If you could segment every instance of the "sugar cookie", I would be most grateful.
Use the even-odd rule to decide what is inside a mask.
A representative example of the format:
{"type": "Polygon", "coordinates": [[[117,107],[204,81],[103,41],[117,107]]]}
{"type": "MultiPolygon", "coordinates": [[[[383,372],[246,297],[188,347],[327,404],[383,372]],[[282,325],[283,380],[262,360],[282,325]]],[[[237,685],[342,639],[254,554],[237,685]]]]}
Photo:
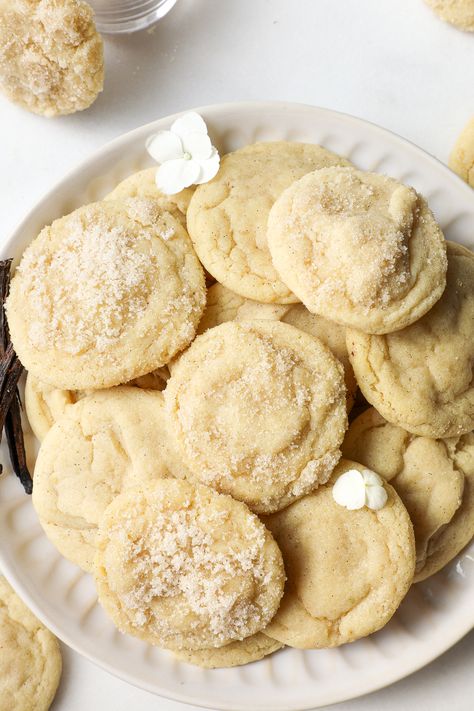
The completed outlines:
{"type": "Polygon", "coordinates": [[[264,632],[285,644],[299,648],[321,648],[338,646],[368,635],[384,626],[393,615],[412,583],[415,565],[415,549],[412,525],[406,510],[393,488],[385,483],[389,501],[377,512],[366,507],[351,511],[336,503],[332,494],[332,482],[349,469],[365,470],[361,465],[343,459],[336,468],[330,483],[294,503],[286,509],[264,519],[282,551],[287,577],[285,592],[279,610],[264,632]]]}
{"type": "MultiPolygon", "coordinates": [[[[86,396],[95,392],[91,390],[69,390],[59,389],[40,381],[28,372],[25,387],[25,409],[30,426],[38,440],[42,441],[55,422],[63,416],[69,407],[86,396]]],[[[128,384],[142,388],[162,391],[166,386],[165,374],[160,369],[129,382],[128,384]]]]}
{"type": "Polygon", "coordinates": [[[118,184],[104,199],[116,201],[120,202],[132,198],[143,198],[157,201],[162,209],[170,213],[182,222],[183,226],[186,227],[186,213],[195,188],[187,188],[179,193],[172,195],[166,195],[159,190],[155,181],[156,167],[142,170],[132,174],[118,184]]]}
{"type": "Polygon", "coordinates": [[[339,449],[347,424],[342,366],[320,341],[287,324],[263,321],[225,323],[200,335],[176,363],[164,394],[171,422],[171,428],[192,478],[246,503],[257,513],[276,511],[327,481],[340,456],[339,449]]]}
{"type": "Polygon", "coordinates": [[[449,167],[455,172],[474,189],[474,116],[466,125],[458,138],[450,156],[449,163],[449,167]]]}
{"type": "Polygon", "coordinates": [[[414,527],[417,556],[415,581],[423,580],[438,571],[456,555],[474,537],[474,436],[472,432],[461,437],[439,440],[412,435],[399,427],[388,423],[375,409],[371,408],[358,417],[351,425],[343,443],[343,455],[376,471],[391,483],[406,506],[414,527]]]}
{"type": "Polygon", "coordinates": [[[191,200],[187,215],[188,229],[200,260],[206,268],[217,280],[237,294],[261,302],[291,303],[299,301],[280,279],[272,264],[266,241],[266,231],[268,212],[281,192],[296,180],[310,171],[330,165],[351,165],[348,161],[317,145],[285,142],[281,141],[249,145],[223,157],[218,174],[211,182],[198,186],[191,200]]]}
{"type": "Polygon", "coordinates": [[[0,88],[10,100],[28,110],[48,117],[73,113],[88,108],[102,90],[104,77],[103,42],[95,27],[93,12],[88,4],[79,0],[3,0],[0,4],[0,88]]]}
{"type": "Polygon", "coordinates": [[[12,341],[22,363],[38,379],[62,389],[90,389],[107,387],[123,383],[161,367],[192,340],[205,305],[204,275],[185,230],[171,214],[161,210],[155,201],[134,199],[123,203],[105,201],[85,206],[45,228],[26,250],[12,280],[7,309],[12,341]]]}
{"type": "Polygon", "coordinates": [[[276,640],[274,640],[262,633],[256,633],[256,634],[246,638],[241,641],[233,642],[222,647],[191,651],[183,650],[173,653],[178,660],[204,668],[214,669],[238,666],[261,660],[266,656],[271,654],[285,646],[276,640]]]}
{"type": "Polygon", "coordinates": [[[185,469],[174,449],[167,427],[162,393],[123,386],[107,391],[100,391],[69,407],[65,416],[58,420],[43,440],[37,459],[34,474],[33,503],[45,532],[62,555],[87,571],[91,571],[97,536],[97,527],[106,508],[115,496],[127,488],[152,482],[158,477],[183,476],[185,469]]]}
{"type": "Polygon", "coordinates": [[[203,486],[170,479],[158,481],[148,490],[138,488],[127,491],[115,498],[102,518],[94,573],[100,601],[119,629],[164,648],[196,650],[222,646],[262,631],[276,612],[283,592],[284,572],[281,554],[270,533],[245,505],[203,486]]]}
{"type": "Polygon", "coordinates": [[[345,328],[320,316],[311,313],[301,304],[264,304],[250,300],[235,294],[221,284],[215,284],[208,289],[206,308],[198,327],[198,334],[204,333],[208,329],[229,321],[276,320],[289,324],[321,340],[343,364],[345,375],[345,379],[349,411],[352,406],[357,386],[352,367],[349,360],[346,344],[345,328]]]}
{"type": "Polygon", "coordinates": [[[474,254],[463,246],[448,242],[448,269],[446,290],[436,305],[419,321],[400,331],[382,336],[370,336],[351,329],[347,330],[347,346],[358,384],[367,400],[389,421],[415,434],[435,438],[457,436],[474,430],[474,254]]]}
{"type": "Polygon", "coordinates": [[[474,31],[474,4],[473,0],[424,0],[443,21],[447,22],[455,26],[459,29],[466,31],[474,31]]]}
{"type": "Polygon", "coordinates": [[[57,639],[31,612],[13,590],[5,579],[0,577],[0,711],[48,711],[53,700],[60,680],[62,668],[61,653],[57,639]]]}
{"type": "Polygon", "coordinates": [[[419,319],[440,297],[445,287],[446,253],[444,237],[425,200],[412,189],[391,178],[348,168],[331,167],[312,172],[294,183],[277,199],[269,214],[267,238],[274,265],[282,279],[310,311],[347,326],[352,326],[368,333],[385,333],[399,329],[419,319]]]}

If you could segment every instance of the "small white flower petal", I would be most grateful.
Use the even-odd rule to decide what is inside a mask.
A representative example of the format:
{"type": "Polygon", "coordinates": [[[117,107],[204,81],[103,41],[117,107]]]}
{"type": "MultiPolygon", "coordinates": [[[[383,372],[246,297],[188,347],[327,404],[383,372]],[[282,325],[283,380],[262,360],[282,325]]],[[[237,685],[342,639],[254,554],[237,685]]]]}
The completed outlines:
{"type": "Polygon", "coordinates": [[[384,507],[387,501],[388,495],[386,489],[381,485],[377,485],[373,486],[366,486],[366,504],[370,509],[375,510],[379,510],[384,507]]]}
{"type": "Polygon", "coordinates": [[[175,194],[194,183],[200,172],[199,162],[191,160],[179,159],[177,160],[171,160],[164,163],[158,168],[156,175],[156,183],[158,188],[165,194],[175,194]]]}
{"type": "Polygon", "coordinates": [[[195,112],[188,112],[174,121],[170,128],[171,131],[182,138],[187,134],[192,132],[196,132],[207,135],[208,132],[206,124],[200,115],[195,112]]]}
{"type": "Polygon", "coordinates": [[[202,184],[207,182],[214,178],[217,173],[219,169],[220,161],[220,157],[216,149],[213,147],[213,152],[210,158],[205,161],[200,161],[200,174],[199,178],[194,182],[197,184],[202,184]]]}
{"type": "Polygon", "coordinates": [[[170,131],[160,131],[148,139],[146,146],[148,152],[154,160],[159,163],[163,163],[170,160],[175,160],[183,157],[183,147],[180,137],[170,131]]]}
{"type": "Polygon", "coordinates": [[[192,156],[193,159],[198,160],[205,160],[210,158],[213,153],[213,147],[210,139],[208,135],[194,131],[183,135],[181,139],[184,151],[192,156]]]}
{"type": "Polygon", "coordinates": [[[332,493],[334,499],[339,505],[343,506],[349,510],[354,510],[362,508],[365,504],[366,496],[366,489],[362,475],[358,470],[353,469],[346,472],[339,477],[333,486],[332,493]]]}
{"type": "Polygon", "coordinates": [[[367,486],[383,486],[383,480],[380,475],[373,471],[368,469],[363,469],[362,474],[364,481],[367,486]]]}

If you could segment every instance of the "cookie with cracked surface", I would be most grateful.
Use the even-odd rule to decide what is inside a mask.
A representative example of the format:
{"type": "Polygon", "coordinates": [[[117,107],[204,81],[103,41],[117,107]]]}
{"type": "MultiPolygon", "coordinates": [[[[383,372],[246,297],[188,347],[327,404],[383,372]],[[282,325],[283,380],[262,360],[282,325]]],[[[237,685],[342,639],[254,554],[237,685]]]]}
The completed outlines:
{"type": "Polygon", "coordinates": [[[222,323],[230,321],[271,320],[287,323],[321,340],[343,364],[346,383],[348,411],[352,406],[357,387],[353,370],[348,357],[344,327],[315,314],[310,313],[303,304],[264,304],[247,299],[232,292],[221,284],[216,284],[208,289],[206,308],[198,328],[198,335],[222,323]]]}
{"type": "Polygon", "coordinates": [[[0,575],[0,711],[48,711],[56,693],[60,680],[62,668],[61,652],[57,639],[33,614],[16,594],[5,579],[0,575]]]}
{"type": "MultiPolygon", "coordinates": [[[[56,388],[40,381],[28,372],[25,387],[25,410],[32,430],[38,440],[42,441],[55,422],[65,414],[69,407],[85,397],[95,392],[91,390],[66,390],[56,388]]],[[[166,386],[167,376],[164,368],[129,382],[128,385],[142,388],[162,391],[166,386]]]]}
{"type": "Polygon", "coordinates": [[[450,156],[449,163],[449,167],[455,172],[474,189],[474,116],[466,125],[458,138],[450,156]]]}
{"type": "Polygon", "coordinates": [[[226,668],[238,666],[258,661],[284,647],[284,645],[276,640],[271,638],[260,632],[256,634],[246,638],[241,641],[233,642],[222,647],[191,651],[182,650],[173,654],[178,660],[204,668],[212,669],[219,668],[226,668]]]}
{"type": "Polygon", "coordinates": [[[473,0],[424,0],[442,20],[457,27],[458,29],[474,32],[474,4],[473,0]]]}
{"type": "Polygon", "coordinates": [[[425,200],[412,189],[392,178],[349,168],[332,167],[312,172],[297,181],[281,194],[270,211],[267,238],[274,265],[283,280],[309,310],[344,325],[360,329],[368,333],[386,333],[400,329],[419,319],[440,297],[445,287],[446,250],[444,237],[425,200]]]}
{"type": "Polygon", "coordinates": [[[471,432],[474,427],[474,253],[460,245],[448,241],[448,262],[447,285],[441,298],[428,313],[415,323],[400,331],[384,335],[367,335],[352,329],[347,329],[347,346],[358,384],[366,399],[389,421],[416,435],[434,438],[452,437],[471,432]]]}
{"type": "Polygon", "coordinates": [[[459,437],[439,440],[413,435],[399,427],[389,423],[372,407],[358,417],[350,426],[342,446],[343,456],[357,461],[380,474],[394,487],[407,509],[414,527],[417,556],[415,582],[423,580],[438,571],[460,552],[474,536],[474,433],[470,433],[459,437]]]}
{"type": "Polygon", "coordinates": [[[186,232],[179,221],[150,200],[132,198],[125,203],[105,201],[85,206],[45,227],[25,251],[13,278],[7,304],[7,311],[12,341],[22,363],[35,377],[58,388],[84,390],[110,387],[137,378],[163,366],[193,339],[205,306],[204,274],[186,232]]]}
{"type": "Polygon", "coordinates": [[[170,438],[162,393],[123,386],[107,391],[100,391],[81,400],[68,408],[67,413],[53,425],[43,441],[37,458],[34,475],[33,504],[46,534],[63,556],[87,571],[91,571],[97,537],[97,529],[103,513],[114,497],[125,489],[169,476],[183,476],[184,468],[170,438]]]}
{"type": "Polygon", "coordinates": [[[120,630],[167,649],[203,650],[241,640],[263,630],[277,610],[283,591],[285,575],[280,551],[269,531],[244,504],[201,485],[169,479],[157,481],[150,489],[131,489],[115,498],[102,517],[94,574],[100,602],[120,630]]]}
{"type": "Polygon", "coordinates": [[[244,502],[256,513],[276,511],[327,481],[340,456],[339,448],[347,426],[343,367],[322,342],[289,325],[271,321],[225,322],[199,336],[175,364],[164,395],[176,443],[188,468],[190,477],[244,502]]]}
{"type": "Polygon", "coordinates": [[[293,303],[299,300],[280,279],[272,264],[266,238],[267,219],[271,207],[281,192],[296,180],[312,170],[332,165],[351,165],[348,161],[317,145],[283,142],[254,143],[222,157],[218,174],[211,182],[198,186],[191,200],[187,215],[188,229],[198,255],[205,268],[221,283],[239,295],[265,303],[293,303]]]}
{"type": "Polygon", "coordinates": [[[405,507],[393,488],[388,483],[384,485],[388,495],[387,503],[380,510],[372,510],[366,507],[356,510],[348,510],[334,501],[331,484],[342,474],[350,469],[364,470],[363,465],[342,459],[328,484],[294,503],[284,510],[264,518],[265,524],[273,534],[282,552],[287,576],[285,591],[279,610],[264,632],[287,645],[303,649],[335,647],[368,635],[384,626],[395,612],[412,583],[415,566],[415,547],[412,525],[405,507]]]}
{"type": "Polygon", "coordinates": [[[28,110],[49,117],[68,114],[88,108],[95,100],[103,88],[104,72],[103,42],[95,27],[93,11],[87,3],[79,0],[1,0],[0,5],[0,88],[10,100],[28,110]]]}
{"type": "Polygon", "coordinates": [[[132,198],[142,198],[154,200],[159,203],[161,208],[177,217],[186,228],[186,214],[194,189],[193,187],[187,188],[176,194],[172,195],[167,195],[158,190],[155,179],[157,167],[142,170],[132,174],[120,182],[104,199],[107,200],[112,200],[120,202],[132,198]]]}

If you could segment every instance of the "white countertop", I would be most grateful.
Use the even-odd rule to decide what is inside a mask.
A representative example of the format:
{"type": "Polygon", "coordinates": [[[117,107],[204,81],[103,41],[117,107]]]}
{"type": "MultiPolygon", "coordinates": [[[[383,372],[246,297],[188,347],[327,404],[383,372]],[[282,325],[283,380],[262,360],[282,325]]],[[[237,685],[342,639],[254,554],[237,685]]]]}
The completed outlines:
{"type": "MultiPolygon", "coordinates": [[[[150,33],[106,40],[107,77],[105,91],[93,107],[85,113],[52,121],[28,114],[0,98],[0,199],[1,233],[5,238],[35,201],[69,170],[111,138],[158,117],[195,106],[226,101],[270,99],[308,103],[357,115],[403,135],[445,162],[458,133],[474,111],[474,34],[462,33],[437,20],[421,0],[179,0],[173,11],[150,33]]],[[[474,708],[474,632],[450,651],[415,675],[373,695],[332,707],[341,711],[392,711],[404,708],[420,711],[463,711],[474,708]]],[[[185,711],[191,707],[160,699],[121,682],[65,649],[65,666],[62,684],[54,706],[54,711],[156,711],[185,711]]]]}

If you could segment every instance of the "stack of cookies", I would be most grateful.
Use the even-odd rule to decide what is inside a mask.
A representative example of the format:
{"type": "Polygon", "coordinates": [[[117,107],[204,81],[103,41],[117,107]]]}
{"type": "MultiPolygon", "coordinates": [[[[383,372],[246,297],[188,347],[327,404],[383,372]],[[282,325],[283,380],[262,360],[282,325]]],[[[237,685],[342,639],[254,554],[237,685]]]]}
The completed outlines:
{"type": "Polygon", "coordinates": [[[104,201],[82,207],[45,228],[25,252],[13,279],[7,309],[12,341],[27,371],[26,412],[41,445],[34,473],[33,503],[46,534],[63,555],[94,576],[101,604],[120,630],[171,651],[181,660],[206,667],[232,666],[258,660],[286,645],[306,649],[338,646],[372,633],[388,623],[412,584],[442,569],[474,535],[474,255],[461,245],[447,243],[423,196],[394,179],[357,170],[348,161],[316,145],[280,142],[253,144],[224,157],[214,180],[171,196],[159,193],[152,168],[125,179],[104,201]]]}

